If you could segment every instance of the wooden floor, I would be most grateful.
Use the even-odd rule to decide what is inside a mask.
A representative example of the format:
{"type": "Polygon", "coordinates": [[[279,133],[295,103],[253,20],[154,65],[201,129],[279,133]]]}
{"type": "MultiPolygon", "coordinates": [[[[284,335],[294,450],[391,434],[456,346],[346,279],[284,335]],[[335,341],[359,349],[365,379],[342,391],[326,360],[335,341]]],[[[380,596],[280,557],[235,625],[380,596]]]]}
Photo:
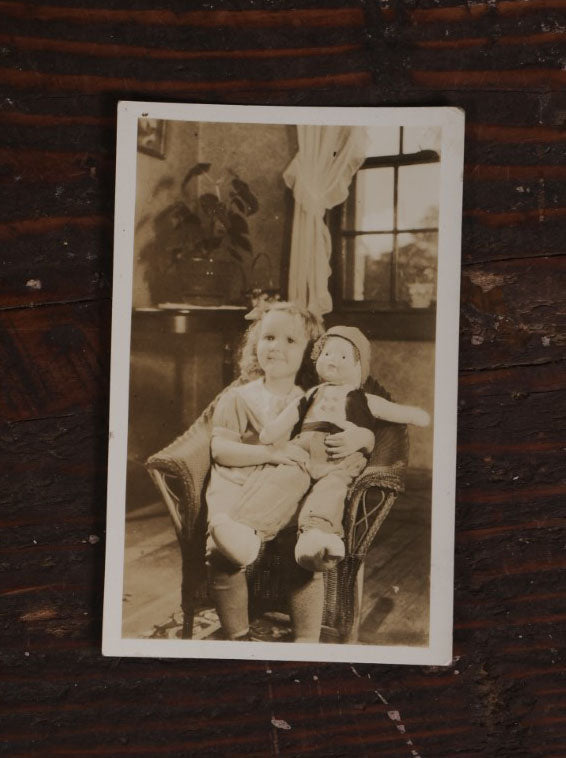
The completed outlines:
{"type": "MultiPolygon", "coordinates": [[[[369,552],[365,566],[364,594],[360,630],[360,642],[368,644],[393,645],[426,645],[429,619],[430,488],[420,479],[412,482],[406,493],[398,498],[369,552]]],[[[125,553],[123,627],[123,637],[174,637],[180,635],[180,592],[181,560],[174,531],[164,504],[157,502],[132,512],[127,518],[125,553]]],[[[201,620],[212,632],[215,626],[214,612],[201,620]]]]}
{"type": "Polygon", "coordinates": [[[426,645],[428,641],[429,611],[430,525],[430,486],[414,486],[399,497],[377,536],[370,550],[365,564],[364,593],[359,642],[384,645],[426,645]]]}

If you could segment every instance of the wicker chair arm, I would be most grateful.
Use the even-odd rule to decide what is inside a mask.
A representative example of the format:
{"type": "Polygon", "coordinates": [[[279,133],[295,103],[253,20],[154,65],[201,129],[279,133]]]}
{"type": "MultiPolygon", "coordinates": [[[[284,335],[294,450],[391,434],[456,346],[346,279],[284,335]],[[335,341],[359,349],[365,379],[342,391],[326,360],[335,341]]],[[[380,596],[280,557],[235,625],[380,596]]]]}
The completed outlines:
{"type": "Polygon", "coordinates": [[[210,467],[210,442],[208,436],[204,434],[197,434],[194,425],[184,434],[176,439],[168,446],[150,457],[147,462],[147,467],[160,467],[168,473],[174,474],[184,477],[191,477],[195,485],[202,484],[210,467]]]}
{"type": "Polygon", "coordinates": [[[168,446],[149,458],[146,463],[146,467],[165,500],[177,531],[186,537],[190,534],[202,508],[202,496],[207,476],[210,469],[210,443],[207,425],[199,419],[189,430],[175,440],[168,446]]]}
{"type": "Polygon", "coordinates": [[[397,494],[404,491],[404,478],[406,470],[406,465],[402,460],[394,464],[385,466],[373,465],[368,465],[356,479],[353,483],[350,490],[350,498],[356,494],[367,490],[373,487],[392,491],[397,494]]]}
{"type": "Polygon", "coordinates": [[[408,455],[409,443],[407,426],[400,424],[395,424],[388,422],[376,421],[374,430],[375,438],[375,445],[368,462],[368,468],[372,466],[380,467],[395,466],[401,462],[406,463],[408,459],[408,455]]]}
{"type": "Polygon", "coordinates": [[[389,512],[398,494],[404,491],[404,477],[406,466],[405,461],[400,461],[394,464],[385,466],[368,465],[351,486],[344,514],[344,523],[346,546],[347,552],[363,560],[368,549],[389,512]],[[371,490],[371,498],[367,497],[371,490]]]}

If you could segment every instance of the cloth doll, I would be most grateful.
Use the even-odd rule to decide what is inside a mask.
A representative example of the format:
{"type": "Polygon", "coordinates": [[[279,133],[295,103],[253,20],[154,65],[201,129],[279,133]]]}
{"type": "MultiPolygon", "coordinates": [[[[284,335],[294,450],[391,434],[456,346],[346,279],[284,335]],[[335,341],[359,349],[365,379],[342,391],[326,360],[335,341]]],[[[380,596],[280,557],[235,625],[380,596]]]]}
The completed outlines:
{"type": "Polygon", "coordinates": [[[376,418],[392,422],[425,426],[430,422],[428,413],[420,408],[390,402],[381,397],[365,393],[361,388],[368,378],[371,352],[370,343],[362,332],[355,327],[337,326],[328,330],[315,345],[313,353],[320,382],[297,401],[288,406],[275,420],[267,424],[260,433],[260,441],[265,444],[279,444],[292,438],[294,444],[301,446],[309,455],[308,461],[303,464],[313,481],[312,487],[304,500],[298,519],[299,536],[295,547],[295,557],[298,564],[309,571],[321,571],[334,567],[345,555],[342,522],[344,506],[349,486],[365,467],[368,458],[361,452],[354,453],[342,459],[334,460],[327,456],[324,441],[326,435],[342,431],[352,424],[372,429],[376,418]]]}

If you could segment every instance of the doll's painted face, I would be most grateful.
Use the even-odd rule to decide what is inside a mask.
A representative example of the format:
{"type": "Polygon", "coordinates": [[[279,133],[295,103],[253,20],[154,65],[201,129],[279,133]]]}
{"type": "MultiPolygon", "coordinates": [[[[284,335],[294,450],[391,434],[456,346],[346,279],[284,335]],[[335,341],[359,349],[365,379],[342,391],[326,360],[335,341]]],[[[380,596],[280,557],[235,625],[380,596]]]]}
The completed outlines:
{"type": "Polygon", "coordinates": [[[356,357],[354,346],[347,340],[338,336],[331,336],[326,339],[316,363],[317,374],[322,381],[337,385],[347,384],[359,387],[361,383],[361,366],[356,357]]]}
{"type": "Polygon", "coordinates": [[[308,341],[307,335],[301,317],[282,311],[274,311],[267,312],[261,322],[259,338],[256,347],[258,362],[266,377],[276,379],[291,377],[295,377],[301,365],[308,341]]]}

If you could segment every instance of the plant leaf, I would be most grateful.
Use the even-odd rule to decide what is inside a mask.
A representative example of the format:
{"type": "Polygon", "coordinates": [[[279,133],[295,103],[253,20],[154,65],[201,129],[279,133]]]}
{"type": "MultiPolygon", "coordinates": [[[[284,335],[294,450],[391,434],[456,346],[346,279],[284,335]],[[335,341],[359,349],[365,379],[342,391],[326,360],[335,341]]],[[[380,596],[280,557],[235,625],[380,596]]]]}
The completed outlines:
{"type": "Polygon", "coordinates": [[[226,229],[230,223],[229,216],[226,205],[222,202],[219,201],[213,210],[212,215],[216,218],[221,221],[226,229]]]}
{"type": "Polygon", "coordinates": [[[251,244],[248,238],[242,235],[230,234],[230,238],[233,244],[241,248],[247,252],[251,252],[252,250],[251,244]]]}
{"type": "Polygon", "coordinates": [[[174,181],[172,177],[163,177],[155,186],[152,192],[152,197],[154,198],[163,191],[170,189],[174,186],[174,181]]]}
{"type": "Polygon", "coordinates": [[[205,193],[199,197],[199,203],[203,211],[206,215],[210,217],[214,214],[216,209],[220,202],[218,198],[215,194],[209,193],[205,193]]]}
{"type": "Polygon", "coordinates": [[[249,185],[236,176],[231,182],[234,189],[240,195],[242,192],[249,191],[249,185]]]}
{"type": "Polygon", "coordinates": [[[238,262],[242,263],[243,259],[243,258],[240,252],[231,246],[227,248],[229,252],[238,262]]]}
{"type": "Polygon", "coordinates": [[[246,209],[246,215],[249,216],[257,212],[259,205],[257,198],[251,191],[247,183],[243,182],[239,177],[235,177],[232,181],[232,185],[235,191],[235,195],[239,197],[244,202],[246,209]]]}
{"type": "Polygon", "coordinates": [[[202,241],[203,246],[207,251],[211,251],[219,248],[223,240],[223,235],[218,237],[208,237],[202,241]]]}
{"type": "Polygon", "coordinates": [[[199,227],[199,228],[202,226],[202,222],[200,218],[197,214],[193,212],[188,209],[186,216],[186,221],[199,227]]]}
{"type": "Polygon", "coordinates": [[[233,212],[229,212],[228,215],[230,232],[234,234],[240,234],[247,235],[249,231],[248,225],[244,217],[238,213],[233,212]]]}
{"type": "Polygon", "coordinates": [[[244,203],[243,202],[236,194],[232,193],[231,194],[231,202],[241,213],[245,213],[246,208],[244,203]]]}
{"type": "Polygon", "coordinates": [[[194,235],[194,229],[201,231],[202,225],[201,219],[194,213],[183,203],[179,201],[168,206],[158,213],[153,222],[153,228],[157,239],[164,240],[168,240],[182,236],[186,236],[189,231],[194,235]]]}
{"type": "Polygon", "coordinates": [[[192,178],[207,172],[210,168],[211,164],[209,163],[197,163],[188,171],[183,180],[181,186],[181,190],[185,193],[186,187],[192,178]]]}

